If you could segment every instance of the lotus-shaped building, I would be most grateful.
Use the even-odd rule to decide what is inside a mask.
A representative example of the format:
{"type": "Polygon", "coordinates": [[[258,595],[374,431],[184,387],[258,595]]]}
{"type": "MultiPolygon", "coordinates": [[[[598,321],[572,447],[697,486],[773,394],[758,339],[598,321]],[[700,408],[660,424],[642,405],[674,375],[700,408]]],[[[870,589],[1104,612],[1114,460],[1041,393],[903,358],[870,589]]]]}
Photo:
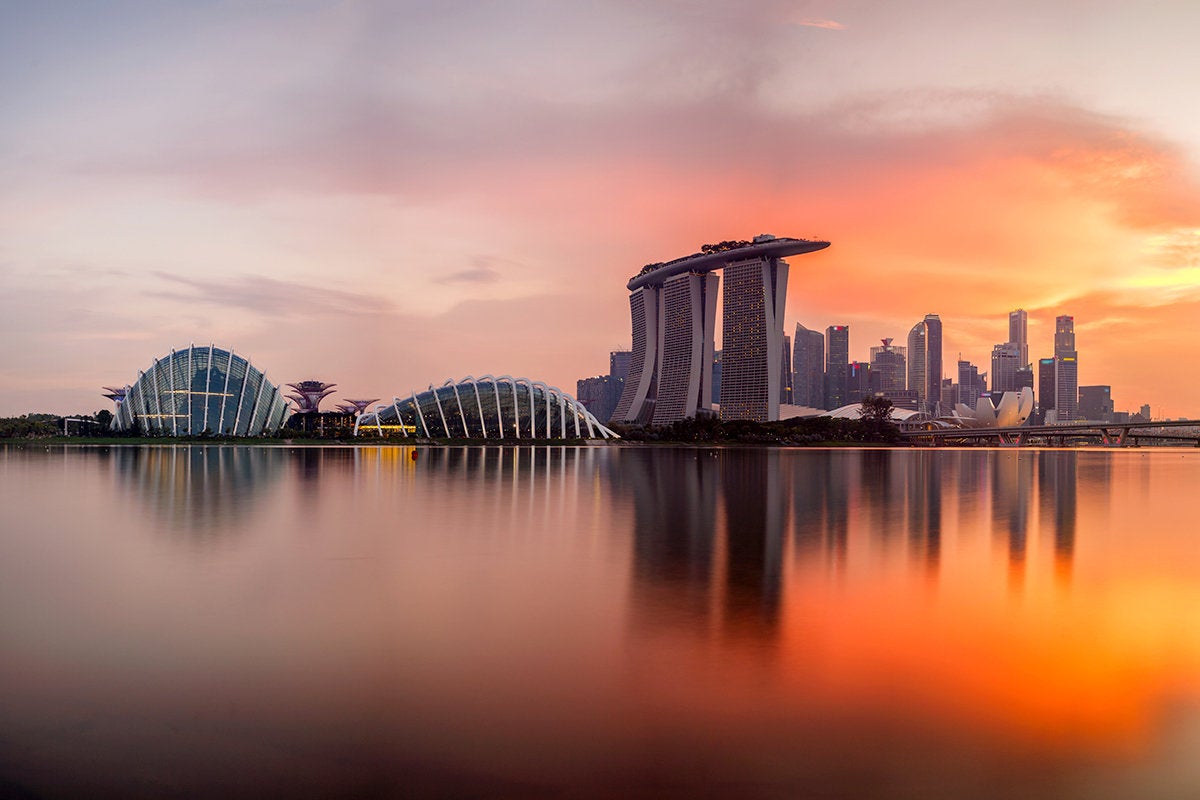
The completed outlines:
{"type": "Polygon", "coordinates": [[[950,417],[952,421],[962,426],[971,428],[1016,427],[1024,424],[1034,410],[1034,398],[1032,389],[1025,387],[1018,392],[1010,391],[1003,393],[998,407],[993,404],[990,397],[980,397],[973,409],[962,403],[958,403],[950,417]]]}
{"type": "Polygon", "coordinates": [[[505,439],[545,439],[618,438],[616,434],[605,426],[572,396],[555,387],[525,378],[486,375],[479,378],[468,376],[458,381],[448,380],[441,386],[393,400],[357,417],[355,435],[383,435],[395,433],[405,436],[432,438],[505,439]]]}
{"type": "MultiPolygon", "coordinates": [[[[207,432],[220,435],[255,436],[280,429],[288,409],[286,401],[278,389],[244,357],[213,345],[198,347],[193,344],[185,349],[173,350],[139,375],[132,385],[125,387],[117,405],[112,425],[114,430],[137,430],[160,435],[194,435],[207,432]]],[[[110,389],[110,397],[118,392],[110,389]]]]}

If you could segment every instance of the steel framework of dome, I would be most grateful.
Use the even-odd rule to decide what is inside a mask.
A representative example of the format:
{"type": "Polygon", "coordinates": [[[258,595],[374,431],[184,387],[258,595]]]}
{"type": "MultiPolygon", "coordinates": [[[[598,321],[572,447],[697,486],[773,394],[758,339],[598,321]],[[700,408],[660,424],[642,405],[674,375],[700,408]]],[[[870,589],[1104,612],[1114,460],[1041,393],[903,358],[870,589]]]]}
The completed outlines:
{"type": "Polygon", "coordinates": [[[287,411],[287,404],[279,389],[268,381],[264,373],[253,367],[247,359],[213,345],[198,347],[193,344],[184,350],[175,350],[139,374],[133,385],[125,387],[124,396],[118,404],[112,425],[115,430],[129,430],[137,427],[147,432],[170,435],[198,434],[207,431],[220,435],[253,436],[280,429],[287,411]]]}
{"type": "Polygon", "coordinates": [[[372,432],[382,435],[398,430],[404,435],[430,438],[539,439],[619,438],[572,396],[555,387],[525,378],[486,375],[476,379],[470,375],[458,381],[448,380],[442,385],[405,398],[394,397],[391,404],[378,405],[374,411],[361,414],[356,420],[355,435],[372,432]]]}

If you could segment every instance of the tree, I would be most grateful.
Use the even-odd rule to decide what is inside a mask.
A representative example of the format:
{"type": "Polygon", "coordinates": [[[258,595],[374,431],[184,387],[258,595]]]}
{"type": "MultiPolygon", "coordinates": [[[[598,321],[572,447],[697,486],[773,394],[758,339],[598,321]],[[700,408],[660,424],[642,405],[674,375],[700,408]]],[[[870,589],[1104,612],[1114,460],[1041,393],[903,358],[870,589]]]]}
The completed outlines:
{"type": "Polygon", "coordinates": [[[878,424],[886,423],[890,421],[890,415],[893,405],[891,400],[882,396],[874,396],[866,398],[862,402],[862,419],[878,424]]]}

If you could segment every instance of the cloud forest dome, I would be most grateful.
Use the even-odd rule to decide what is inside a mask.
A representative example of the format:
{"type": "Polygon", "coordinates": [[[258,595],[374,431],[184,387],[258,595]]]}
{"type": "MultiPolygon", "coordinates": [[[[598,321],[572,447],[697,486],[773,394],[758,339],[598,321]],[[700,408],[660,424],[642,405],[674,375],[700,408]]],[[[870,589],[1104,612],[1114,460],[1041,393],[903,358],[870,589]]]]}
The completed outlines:
{"type": "Polygon", "coordinates": [[[184,349],[172,351],[139,375],[134,383],[126,388],[123,399],[119,400],[113,424],[115,430],[139,429],[147,432],[171,435],[199,434],[206,431],[220,435],[252,436],[279,430],[287,413],[287,403],[279,389],[245,358],[231,351],[210,345],[198,347],[193,344],[184,349]]]}
{"type": "Polygon", "coordinates": [[[525,378],[486,375],[479,378],[468,376],[458,381],[448,380],[442,385],[402,399],[398,397],[357,418],[355,435],[388,434],[398,432],[404,436],[432,438],[541,439],[619,438],[572,396],[555,387],[525,378]]]}

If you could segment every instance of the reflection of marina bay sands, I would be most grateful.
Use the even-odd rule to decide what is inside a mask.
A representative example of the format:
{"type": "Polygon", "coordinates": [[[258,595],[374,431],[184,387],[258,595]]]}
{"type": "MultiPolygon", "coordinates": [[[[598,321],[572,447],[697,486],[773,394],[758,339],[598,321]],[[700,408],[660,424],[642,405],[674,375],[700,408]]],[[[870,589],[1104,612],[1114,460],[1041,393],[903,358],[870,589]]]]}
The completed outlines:
{"type": "Polygon", "coordinates": [[[701,252],[664,263],[649,264],[629,282],[632,329],[632,350],[629,371],[613,421],[661,424],[712,413],[710,404],[718,279],[714,271],[724,269],[726,280],[723,299],[723,345],[719,413],[725,419],[778,420],[780,391],[784,368],[783,328],[788,270],[784,257],[812,252],[829,246],[829,242],[759,235],[752,242],[734,241],[704,246],[701,252]]]}

